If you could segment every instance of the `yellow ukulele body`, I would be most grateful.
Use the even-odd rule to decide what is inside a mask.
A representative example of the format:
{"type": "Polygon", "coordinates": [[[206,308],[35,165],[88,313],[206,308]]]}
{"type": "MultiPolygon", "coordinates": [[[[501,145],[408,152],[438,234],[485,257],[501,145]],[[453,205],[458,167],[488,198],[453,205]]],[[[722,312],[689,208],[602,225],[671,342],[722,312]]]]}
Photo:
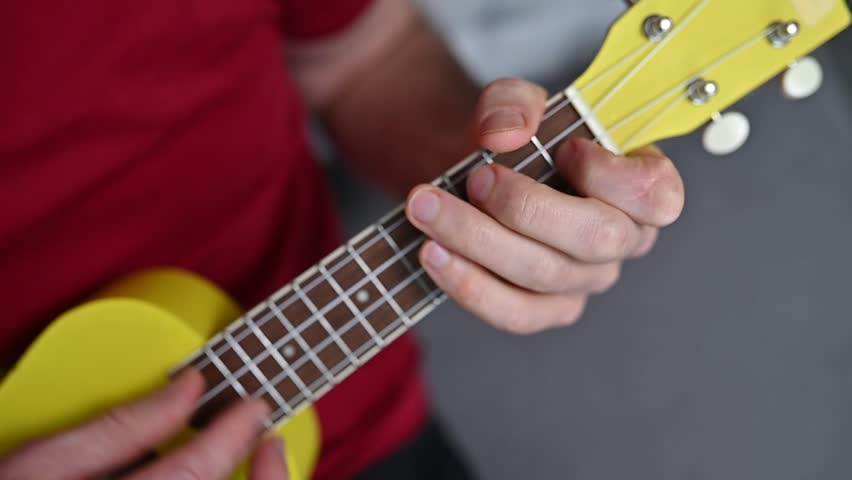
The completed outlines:
{"type": "MultiPolygon", "coordinates": [[[[102,292],[92,301],[65,313],[51,324],[0,383],[0,456],[34,438],[63,430],[85,421],[118,404],[129,401],[165,385],[172,369],[241,314],[238,305],[215,285],[191,273],[170,269],[149,271],[125,278],[102,292]]],[[[316,463],[319,451],[320,433],[315,411],[309,407],[278,428],[277,433],[285,438],[292,479],[307,478],[316,463]]],[[[244,478],[241,471],[235,478],[244,478]]]]}

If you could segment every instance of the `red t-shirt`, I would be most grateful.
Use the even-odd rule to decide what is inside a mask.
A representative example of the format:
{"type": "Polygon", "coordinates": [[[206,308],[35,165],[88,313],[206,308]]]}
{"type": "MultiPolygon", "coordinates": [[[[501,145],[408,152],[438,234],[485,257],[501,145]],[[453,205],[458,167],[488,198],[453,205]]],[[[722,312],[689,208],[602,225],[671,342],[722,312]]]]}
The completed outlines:
{"type": "MultiPolygon", "coordinates": [[[[304,106],[282,63],[282,51],[289,38],[319,37],[343,28],[365,9],[370,0],[153,0],[142,2],[95,0],[13,0],[0,3],[0,292],[4,310],[0,325],[0,366],[11,362],[53,317],[123,274],[154,266],[178,266],[197,272],[218,283],[246,306],[251,306],[302,272],[340,242],[340,234],[323,177],[307,145],[304,106]]],[[[405,336],[327,395],[318,404],[325,446],[316,478],[346,478],[386,455],[415,433],[425,419],[426,405],[417,370],[417,352],[411,337],[405,336]]]]}

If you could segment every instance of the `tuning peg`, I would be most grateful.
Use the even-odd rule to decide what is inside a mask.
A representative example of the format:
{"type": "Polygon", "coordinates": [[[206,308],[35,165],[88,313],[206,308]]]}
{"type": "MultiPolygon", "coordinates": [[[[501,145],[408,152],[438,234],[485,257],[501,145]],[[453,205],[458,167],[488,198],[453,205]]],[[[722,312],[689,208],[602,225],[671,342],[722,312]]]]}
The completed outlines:
{"type": "Polygon", "coordinates": [[[788,70],[784,73],[781,79],[781,85],[783,94],[788,98],[793,99],[803,99],[812,95],[818,91],[822,84],[823,80],[823,71],[819,61],[812,57],[808,56],[800,59],[789,66],[788,70]]]}
{"type": "Polygon", "coordinates": [[[734,152],[744,145],[748,138],[750,133],[750,123],[748,119],[744,114],[737,112],[727,112],[723,114],[717,113],[713,115],[711,123],[706,128],[703,135],[703,144],[706,151],[711,154],[721,156],[730,154],[734,152]]]}

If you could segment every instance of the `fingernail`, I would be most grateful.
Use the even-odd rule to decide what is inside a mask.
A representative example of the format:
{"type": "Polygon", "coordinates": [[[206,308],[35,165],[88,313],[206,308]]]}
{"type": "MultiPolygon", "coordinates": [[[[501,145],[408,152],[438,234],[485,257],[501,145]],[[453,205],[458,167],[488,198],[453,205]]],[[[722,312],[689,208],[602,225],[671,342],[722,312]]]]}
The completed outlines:
{"type": "Polygon", "coordinates": [[[434,221],[437,217],[440,210],[440,199],[435,193],[427,189],[423,189],[415,194],[410,203],[410,210],[413,217],[421,222],[428,223],[434,221]]]}
{"type": "Polygon", "coordinates": [[[483,134],[487,134],[518,129],[525,127],[526,123],[524,116],[515,111],[509,110],[498,110],[485,117],[481,124],[481,129],[483,134]]]}
{"type": "Polygon", "coordinates": [[[488,199],[495,183],[496,176],[492,168],[487,165],[476,170],[471,176],[468,185],[468,193],[471,199],[478,202],[483,203],[488,199]]]}
{"type": "Polygon", "coordinates": [[[425,246],[423,254],[425,263],[436,269],[444,269],[449,263],[450,259],[450,255],[448,251],[433,241],[431,241],[425,246]]]}

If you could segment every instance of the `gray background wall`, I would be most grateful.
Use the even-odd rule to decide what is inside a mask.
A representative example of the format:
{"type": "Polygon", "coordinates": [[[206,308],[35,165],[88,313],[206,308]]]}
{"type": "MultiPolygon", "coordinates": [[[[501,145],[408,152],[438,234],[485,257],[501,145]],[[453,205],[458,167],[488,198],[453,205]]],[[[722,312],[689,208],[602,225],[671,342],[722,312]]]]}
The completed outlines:
{"type": "MultiPolygon", "coordinates": [[[[698,135],[663,142],[663,148],[678,162],[687,185],[688,200],[683,219],[664,233],[651,257],[629,264],[617,289],[593,301],[583,321],[576,328],[523,338],[497,333],[450,304],[423,321],[418,333],[423,343],[436,407],[481,477],[489,479],[831,479],[852,477],[852,318],[849,305],[852,265],[852,102],[849,97],[851,81],[838,74],[852,65],[849,35],[835,45],[834,58],[824,48],[818,55],[827,70],[826,85],[814,98],[794,103],[781,98],[774,84],[763,88],[735,107],[752,118],[753,138],[733,157],[713,158],[702,151],[698,135]]],[[[422,0],[421,5],[480,82],[511,73],[554,85],[566,85],[593,53],[608,24],[624,9],[619,0],[422,0]]],[[[339,172],[335,179],[350,231],[366,225],[393,204],[387,198],[364,189],[339,172]]]]}

